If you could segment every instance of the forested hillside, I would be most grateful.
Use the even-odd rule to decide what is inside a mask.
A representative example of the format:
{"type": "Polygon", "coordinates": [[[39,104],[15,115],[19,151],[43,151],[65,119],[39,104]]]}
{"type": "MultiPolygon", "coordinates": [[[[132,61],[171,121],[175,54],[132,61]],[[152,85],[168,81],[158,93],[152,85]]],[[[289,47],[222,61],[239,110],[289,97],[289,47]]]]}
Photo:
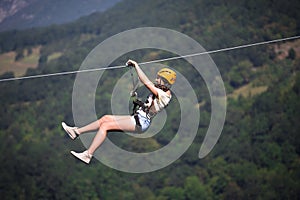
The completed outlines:
{"type": "MultiPolygon", "coordinates": [[[[198,133],[193,143],[180,159],[169,166],[158,171],[142,174],[132,174],[117,171],[106,166],[94,159],[90,165],[85,165],[71,156],[69,150],[84,149],[80,140],[71,141],[60,126],[61,121],[73,122],[72,109],[72,92],[75,75],[56,76],[15,81],[0,82],[0,153],[0,191],[1,199],[197,199],[300,199],[300,140],[299,136],[300,102],[300,63],[299,40],[287,41],[216,53],[211,55],[219,69],[225,83],[228,101],[226,119],[221,137],[211,153],[203,159],[198,158],[199,149],[209,124],[210,114],[210,98],[205,84],[192,82],[194,71],[182,60],[169,61],[162,64],[181,66],[177,69],[189,79],[197,94],[201,116],[198,133]]],[[[0,33],[0,54],[15,52],[17,62],[22,62],[39,46],[37,66],[27,71],[26,76],[77,70],[90,51],[98,44],[110,36],[132,28],[153,26],[174,29],[191,37],[197,41],[207,50],[213,50],[240,45],[300,35],[300,3],[296,0],[286,1],[280,0],[276,1],[232,0],[228,1],[206,0],[144,0],[125,0],[103,13],[97,13],[65,25],[0,33]]],[[[165,145],[172,139],[179,111],[175,103],[167,108],[173,123],[165,125],[164,132],[151,139],[126,139],[119,144],[133,151],[144,151],[156,149],[165,145]]],[[[110,111],[111,89],[126,70],[108,72],[107,77],[100,81],[101,87],[96,96],[96,109],[99,116],[110,111]],[[109,102],[103,106],[97,102],[109,102]]],[[[151,50],[133,52],[128,56],[140,62],[164,58],[167,53],[151,50]]],[[[16,76],[11,72],[5,72],[0,79],[16,76]]],[[[125,55],[114,64],[121,64],[129,58],[125,55]]]]}

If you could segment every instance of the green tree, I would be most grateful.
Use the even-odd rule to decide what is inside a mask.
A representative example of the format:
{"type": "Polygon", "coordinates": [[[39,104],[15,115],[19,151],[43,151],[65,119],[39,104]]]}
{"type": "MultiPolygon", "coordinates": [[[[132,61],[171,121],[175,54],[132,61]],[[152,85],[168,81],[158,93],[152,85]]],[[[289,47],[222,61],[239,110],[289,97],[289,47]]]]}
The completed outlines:
{"type": "Polygon", "coordinates": [[[200,200],[206,200],[211,199],[211,194],[210,189],[200,182],[199,178],[195,176],[190,176],[186,178],[184,186],[184,192],[186,199],[191,200],[197,199],[200,200]]]}
{"type": "Polygon", "coordinates": [[[292,48],[290,48],[288,52],[288,59],[290,59],[294,60],[296,57],[296,53],[294,49],[292,48]]]}
{"type": "Polygon", "coordinates": [[[175,200],[173,199],[180,200],[184,200],[186,199],[184,193],[184,189],[175,187],[167,187],[163,188],[160,192],[160,194],[158,198],[169,200],[175,200]]]}

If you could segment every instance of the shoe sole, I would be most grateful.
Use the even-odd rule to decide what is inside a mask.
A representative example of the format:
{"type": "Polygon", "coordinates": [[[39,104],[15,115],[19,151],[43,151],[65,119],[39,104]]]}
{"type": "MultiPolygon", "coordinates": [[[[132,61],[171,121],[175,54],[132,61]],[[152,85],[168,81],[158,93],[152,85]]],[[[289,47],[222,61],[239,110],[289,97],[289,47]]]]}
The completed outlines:
{"type": "Polygon", "coordinates": [[[74,156],[78,159],[87,164],[89,164],[90,161],[88,161],[88,162],[82,159],[78,156],[76,152],[72,151],[71,150],[71,154],[74,156]]]}
{"type": "Polygon", "coordinates": [[[67,129],[68,126],[63,122],[62,121],[62,126],[65,131],[73,141],[75,139],[77,138],[73,136],[67,129]]]}

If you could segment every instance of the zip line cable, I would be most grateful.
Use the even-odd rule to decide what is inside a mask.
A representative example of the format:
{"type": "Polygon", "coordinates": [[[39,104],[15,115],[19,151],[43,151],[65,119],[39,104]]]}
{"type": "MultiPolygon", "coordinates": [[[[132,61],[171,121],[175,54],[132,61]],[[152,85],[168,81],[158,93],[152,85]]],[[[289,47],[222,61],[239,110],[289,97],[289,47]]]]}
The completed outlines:
{"type": "MultiPolygon", "coordinates": [[[[177,56],[161,59],[138,63],[140,65],[142,65],[156,63],[168,61],[175,60],[183,58],[193,57],[203,55],[216,53],[245,48],[256,46],[285,41],[299,39],[300,35],[296,36],[295,36],[278,39],[260,42],[242,45],[238,46],[230,47],[214,50],[202,52],[191,54],[181,56],[177,56]]],[[[124,68],[128,66],[122,65],[118,65],[120,66],[113,66],[94,69],[79,70],[73,71],[69,71],[53,73],[46,74],[36,75],[27,76],[10,78],[0,79],[0,82],[4,82],[21,80],[30,79],[41,78],[45,77],[58,76],[74,74],[79,73],[84,73],[98,71],[116,69],[124,68]]]]}

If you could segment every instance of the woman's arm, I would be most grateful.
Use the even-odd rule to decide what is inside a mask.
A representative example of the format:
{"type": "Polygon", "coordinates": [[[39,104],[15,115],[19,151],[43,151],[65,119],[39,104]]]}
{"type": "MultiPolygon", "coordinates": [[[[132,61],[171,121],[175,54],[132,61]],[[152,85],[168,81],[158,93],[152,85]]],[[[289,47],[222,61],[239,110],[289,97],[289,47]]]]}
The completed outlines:
{"type": "Polygon", "coordinates": [[[148,78],[137,63],[138,62],[136,62],[132,60],[128,60],[126,64],[129,65],[133,66],[136,70],[138,76],[141,82],[156,96],[158,96],[157,88],[154,85],[148,78]]]}

